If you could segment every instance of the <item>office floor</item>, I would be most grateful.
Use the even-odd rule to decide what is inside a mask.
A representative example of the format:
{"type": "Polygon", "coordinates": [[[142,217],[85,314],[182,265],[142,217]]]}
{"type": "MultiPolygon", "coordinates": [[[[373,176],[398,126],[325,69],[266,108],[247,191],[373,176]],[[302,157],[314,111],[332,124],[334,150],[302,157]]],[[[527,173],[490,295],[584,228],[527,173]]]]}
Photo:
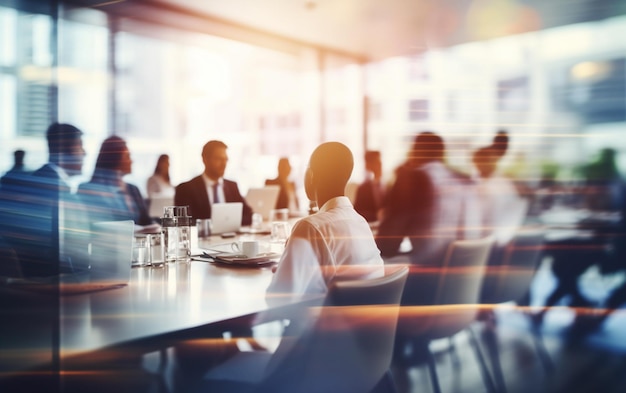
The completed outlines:
{"type": "MultiPolygon", "coordinates": [[[[547,313],[538,331],[540,335],[533,335],[533,325],[529,316],[543,301],[554,287],[555,282],[550,272],[550,260],[546,258],[538,271],[531,290],[531,307],[522,309],[508,305],[499,306],[495,311],[496,321],[494,333],[497,340],[503,379],[499,385],[501,391],[510,393],[523,392],[544,392],[548,393],[565,392],[626,392],[626,306],[612,313],[600,327],[584,335],[573,335],[573,324],[578,312],[562,304],[550,309],[547,313]]],[[[434,354],[442,392],[487,392],[486,387],[467,332],[463,332],[454,337],[455,351],[451,353],[449,340],[439,340],[431,343],[431,350],[434,354]],[[455,362],[454,352],[459,356],[455,362]]],[[[432,392],[430,377],[426,363],[415,366],[393,366],[393,374],[399,393],[432,392]]],[[[580,280],[580,287],[587,298],[598,304],[617,285],[626,278],[623,273],[603,277],[592,267],[580,280]]],[[[494,369],[489,357],[489,346],[486,341],[485,326],[484,322],[476,322],[472,327],[481,343],[480,347],[487,361],[490,375],[494,377],[494,369]]],[[[144,359],[145,369],[151,369],[158,363],[156,353],[144,359]]],[[[263,336],[273,336],[278,326],[265,326],[265,331],[256,332],[263,336]]],[[[590,310],[579,310],[578,315],[587,315],[590,310]]],[[[170,388],[172,380],[167,376],[165,383],[170,388]]],[[[265,345],[272,347],[272,341],[265,341],[265,345]]],[[[164,391],[161,387],[150,391],[164,391]]]]}
{"type": "MultiPolygon", "coordinates": [[[[541,358],[532,329],[533,325],[529,316],[554,287],[555,282],[550,272],[550,262],[547,258],[542,264],[533,283],[530,308],[519,309],[510,305],[499,306],[496,312],[496,333],[505,391],[509,393],[522,392],[626,392],[626,307],[619,309],[609,316],[599,328],[585,334],[577,335],[572,327],[578,312],[566,306],[557,306],[547,312],[539,330],[540,344],[544,346],[548,359],[541,358]]],[[[442,392],[487,392],[479,365],[471,346],[468,333],[463,332],[455,337],[455,345],[460,361],[456,364],[447,339],[432,343],[430,350],[434,352],[442,392]]],[[[599,304],[613,288],[624,280],[623,273],[603,277],[592,267],[578,282],[587,299],[599,304]]],[[[432,392],[431,382],[426,364],[415,367],[394,367],[394,376],[400,393],[416,392],[425,393],[432,392]]],[[[483,333],[485,325],[477,321],[472,327],[481,341],[482,352],[488,359],[488,350],[483,333]]],[[[595,310],[578,310],[579,320],[585,321],[585,315],[595,310]]],[[[494,375],[494,368],[489,364],[490,375],[494,375]]]]}

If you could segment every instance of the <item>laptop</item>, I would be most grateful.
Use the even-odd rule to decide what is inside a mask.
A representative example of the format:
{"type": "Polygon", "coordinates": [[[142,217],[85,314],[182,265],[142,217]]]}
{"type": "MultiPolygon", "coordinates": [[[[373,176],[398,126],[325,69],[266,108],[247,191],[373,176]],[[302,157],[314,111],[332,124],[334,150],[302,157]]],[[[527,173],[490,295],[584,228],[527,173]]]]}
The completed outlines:
{"type": "Polygon", "coordinates": [[[248,205],[252,208],[253,212],[261,214],[265,221],[269,220],[271,210],[274,209],[280,193],[280,186],[275,185],[271,185],[260,188],[250,188],[247,193],[245,199],[248,205]]]}
{"type": "Polygon", "coordinates": [[[174,197],[154,197],[149,200],[149,216],[155,218],[159,218],[163,216],[164,208],[165,207],[174,205],[174,197]]]}
{"type": "Polygon", "coordinates": [[[242,219],[243,203],[239,202],[230,202],[228,203],[214,203],[211,207],[212,234],[222,234],[228,232],[237,232],[240,228],[242,219]]]}

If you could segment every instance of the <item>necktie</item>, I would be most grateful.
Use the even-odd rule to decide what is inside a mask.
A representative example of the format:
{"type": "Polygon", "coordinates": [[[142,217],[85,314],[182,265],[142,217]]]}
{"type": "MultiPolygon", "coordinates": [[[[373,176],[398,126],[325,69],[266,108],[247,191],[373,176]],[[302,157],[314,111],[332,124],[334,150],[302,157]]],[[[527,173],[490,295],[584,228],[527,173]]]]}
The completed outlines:
{"type": "Polygon", "coordinates": [[[218,203],[220,202],[219,197],[218,190],[218,186],[219,186],[217,182],[212,185],[213,191],[213,203],[218,203]]]}

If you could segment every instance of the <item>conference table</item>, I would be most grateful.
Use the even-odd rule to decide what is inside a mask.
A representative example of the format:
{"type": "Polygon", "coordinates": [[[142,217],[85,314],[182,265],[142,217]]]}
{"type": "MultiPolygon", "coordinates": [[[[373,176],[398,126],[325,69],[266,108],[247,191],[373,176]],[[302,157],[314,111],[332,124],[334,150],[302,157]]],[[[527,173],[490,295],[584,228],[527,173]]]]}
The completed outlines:
{"type": "MultiPolygon", "coordinates": [[[[266,290],[272,278],[272,264],[260,266],[231,266],[194,259],[172,263],[167,263],[161,267],[132,267],[129,285],[115,288],[76,294],[62,294],[59,298],[58,319],[59,329],[41,326],[38,334],[22,335],[19,330],[12,332],[16,339],[10,346],[15,353],[31,353],[31,358],[23,357],[21,365],[13,364],[12,368],[21,370],[47,366],[51,360],[49,353],[33,354],[47,345],[58,345],[57,360],[61,371],[77,369],[114,361],[119,356],[134,356],[166,348],[186,339],[213,337],[222,337],[222,332],[260,321],[264,317],[269,320],[284,318],[292,309],[321,303],[321,297],[317,295],[303,298],[295,298],[289,295],[276,295],[266,299],[266,290]],[[49,333],[58,334],[58,340],[48,338],[49,333]]],[[[242,236],[232,239],[223,239],[217,235],[200,241],[199,246],[208,249],[217,246],[228,246],[242,236]]],[[[244,234],[245,239],[255,239],[269,244],[269,236],[244,234]]],[[[282,249],[283,245],[272,244],[272,250],[282,249]]],[[[29,325],[39,323],[34,319],[29,325]]]]}

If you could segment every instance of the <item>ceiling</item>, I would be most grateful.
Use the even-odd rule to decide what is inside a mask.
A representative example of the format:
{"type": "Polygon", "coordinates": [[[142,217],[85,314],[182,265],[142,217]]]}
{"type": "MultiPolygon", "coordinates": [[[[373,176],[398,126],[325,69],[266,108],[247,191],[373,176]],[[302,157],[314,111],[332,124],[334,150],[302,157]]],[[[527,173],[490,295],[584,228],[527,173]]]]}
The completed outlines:
{"type": "Polygon", "coordinates": [[[250,30],[255,34],[284,38],[294,42],[308,44],[370,60],[417,53],[433,48],[452,45],[464,42],[492,38],[585,21],[602,19],[626,13],[626,2],[621,0],[111,0],[84,0],[93,5],[99,3],[101,10],[114,9],[118,12],[145,13],[132,7],[139,5],[174,13],[181,13],[220,23],[250,30]]]}

